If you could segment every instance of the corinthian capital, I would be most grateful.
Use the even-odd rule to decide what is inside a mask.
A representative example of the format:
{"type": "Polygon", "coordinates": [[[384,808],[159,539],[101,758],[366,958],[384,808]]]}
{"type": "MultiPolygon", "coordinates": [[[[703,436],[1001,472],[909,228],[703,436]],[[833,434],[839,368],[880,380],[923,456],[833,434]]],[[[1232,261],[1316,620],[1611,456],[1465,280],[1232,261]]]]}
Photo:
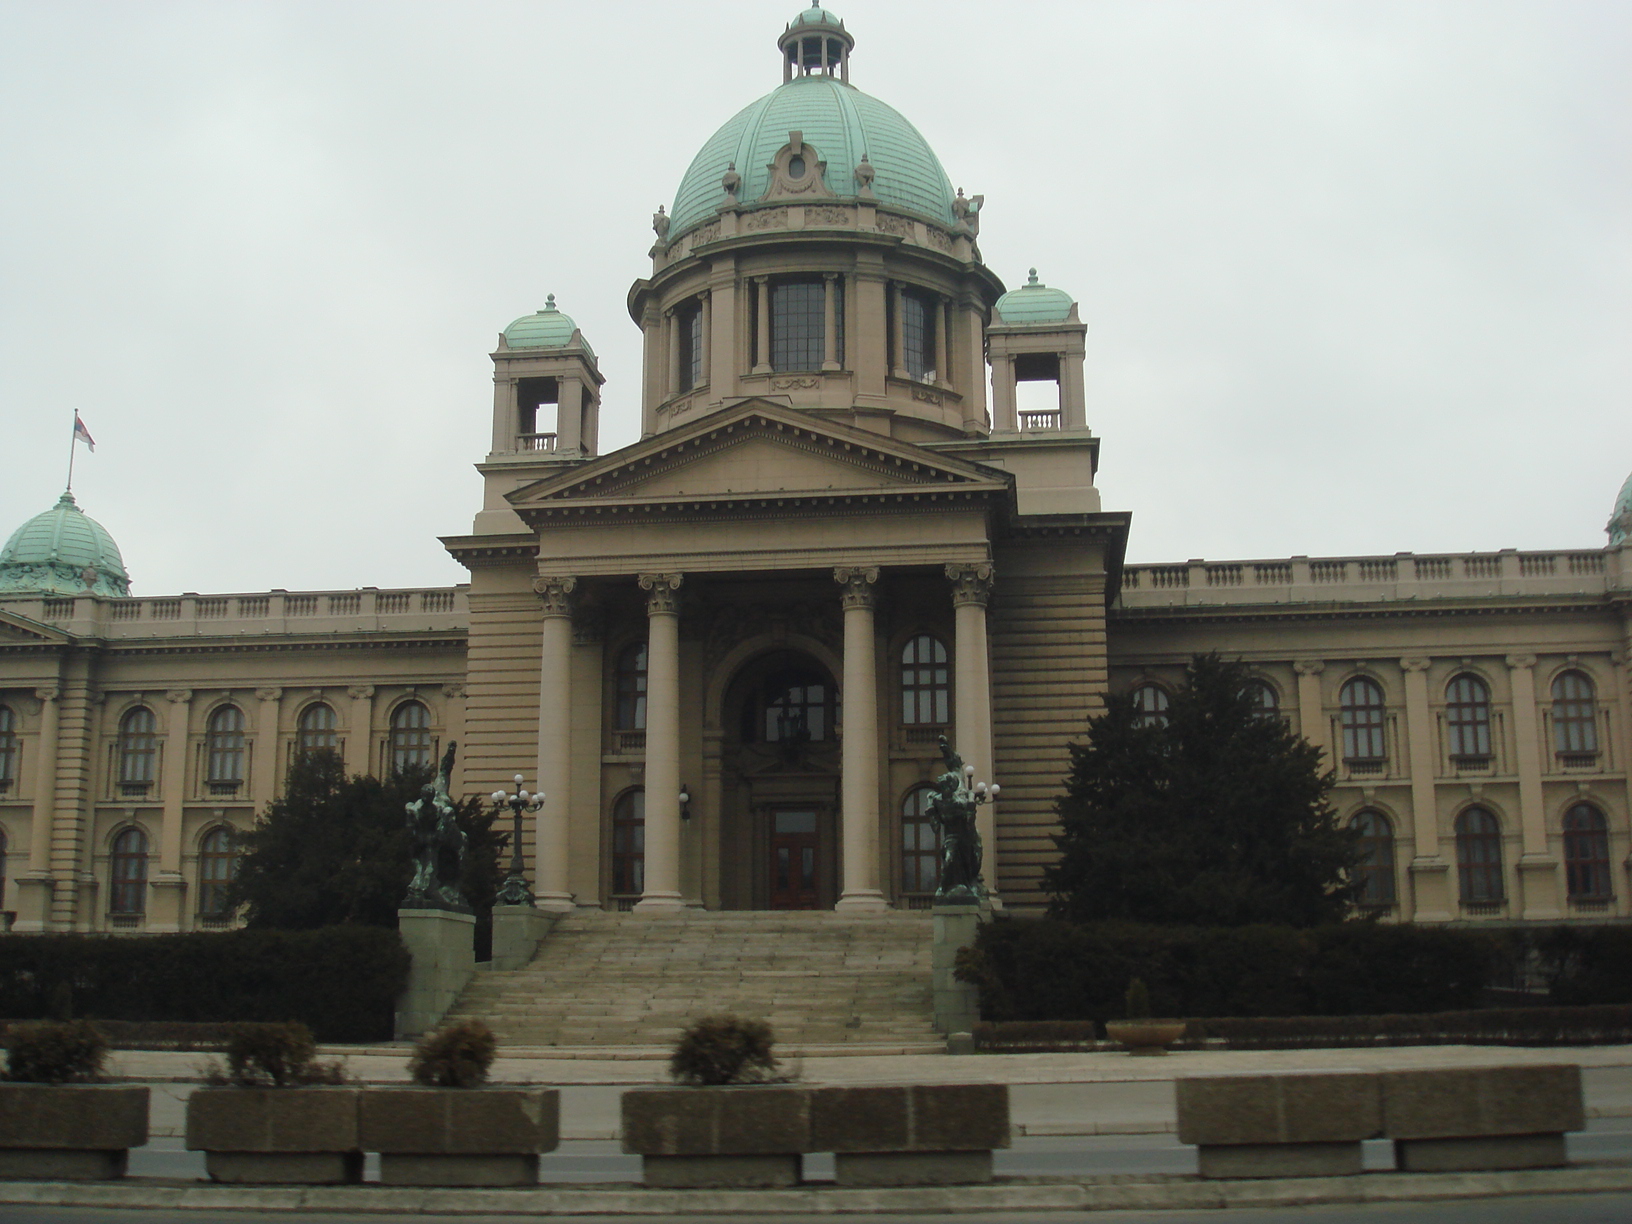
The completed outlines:
{"type": "Polygon", "coordinates": [[[1532,654],[1515,654],[1506,657],[1505,662],[1510,669],[1517,670],[1523,670],[1533,668],[1537,662],[1537,657],[1532,654]]]}
{"type": "Polygon", "coordinates": [[[678,615],[678,592],[683,582],[683,573],[643,573],[638,576],[638,586],[648,592],[647,605],[648,615],[678,615]]]}
{"type": "Polygon", "coordinates": [[[1317,659],[1300,659],[1294,661],[1294,669],[1298,675],[1317,676],[1323,673],[1325,666],[1324,661],[1317,659]]]}
{"type": "Polygon", "coordinates": [[[572,611],[572,594],[576,587],[576,578],[572,576],[554,575],[542,575],[534,579],[533,590],[540,598],[545,616],[570,616],[572,611]]]}
{"type": "Polygon", "coordinates": [[[859,608],[872,609],[876,598],[874,587],[880,572],[877,566],[844,566],[834,568],[833,579],[842,586],[841,604],[844,609],[859,608]]]}
{"type": "Polygon", "coordinates": [[[975,563],[950,563],[945,566],[945,573],[952,586],[952,598],[954,606],[974,605],[983,607],[987,605],[995,579],[995,567],[989,562],[975,563]]]}

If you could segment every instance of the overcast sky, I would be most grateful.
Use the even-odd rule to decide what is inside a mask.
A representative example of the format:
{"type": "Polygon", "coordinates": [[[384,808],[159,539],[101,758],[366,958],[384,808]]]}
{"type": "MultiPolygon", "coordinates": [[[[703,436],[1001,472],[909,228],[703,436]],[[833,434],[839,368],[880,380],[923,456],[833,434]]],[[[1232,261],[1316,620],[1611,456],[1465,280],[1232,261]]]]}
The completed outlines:
{"type": "MultiPolygon", "coordinates": [[[[0,537],[60,494],[76,406],[99,443],[75,465],[75,495],[119,540],[137,593],[442,584],[464,579],[435,537],[469,531],[491,424],[491,351],[499,330],[555,293],[602,357],[604,451],[637,439],[639,334],[623,306],[630,282],[649,272],[650,219],[713,129],[782,79],[775,41],[799,0],[495,2],[0,0],[0,537]]],[[[1088,421],[1101,437],[1104,505],[1133,512],[1130,560],[1596,547],[1632,458],[1632,9],[1624,0],[1074,0],[1070,3],[866,0],[836,7],[857,39],[851,82],[903,111],[935,147],[954,184],[986,195],[981,238],[987,264],[1012,287],[1031,266],[1079,299],[1088,333],[1088,421]]]]}

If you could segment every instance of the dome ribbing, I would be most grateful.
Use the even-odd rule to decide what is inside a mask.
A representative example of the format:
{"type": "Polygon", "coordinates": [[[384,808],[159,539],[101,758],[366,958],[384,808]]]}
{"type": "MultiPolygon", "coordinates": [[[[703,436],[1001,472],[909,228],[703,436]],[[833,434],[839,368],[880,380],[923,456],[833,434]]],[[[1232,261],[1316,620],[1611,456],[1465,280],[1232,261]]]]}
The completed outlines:
{"type": "Polygon", "coordinates": [[[65,492],[53,508],[33,517],[16,530],[0,552],[0,595],[19,594],[129,596],[129,579],[117,544],[103,527],[80,510],[71,493],[65,492]]]}

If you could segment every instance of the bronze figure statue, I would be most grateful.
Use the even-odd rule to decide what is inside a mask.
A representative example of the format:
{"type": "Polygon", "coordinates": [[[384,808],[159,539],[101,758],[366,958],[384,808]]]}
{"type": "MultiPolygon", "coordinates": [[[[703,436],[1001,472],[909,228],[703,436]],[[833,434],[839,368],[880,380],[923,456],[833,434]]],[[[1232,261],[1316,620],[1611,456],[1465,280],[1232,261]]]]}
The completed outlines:
{"type": "Polygon", "coordinates": [[[940,882],[935,897],[937,904],[979,904],[985,894],[982,876],[982,846],[976,823],[976,807],[983,798],[969,788],[962,759],[943,734],[938,741],[947,768],[934,782],[934,793],[926,804],[932,822],[941,837],[942,855],[940,882]]]}
{"type": "Polygon", "coordinates": [[[450,741],[434,782],[425,783],[420,798],[405,805],[407,824],[413,838],[413,871],[408,891],[401,908],[424,908],[447,909],[466,913],[473,912],[459,890],[458,883],[467,843],[466,833],[459,827],[449,792],[449,782],[457,745],[450,741]]]}

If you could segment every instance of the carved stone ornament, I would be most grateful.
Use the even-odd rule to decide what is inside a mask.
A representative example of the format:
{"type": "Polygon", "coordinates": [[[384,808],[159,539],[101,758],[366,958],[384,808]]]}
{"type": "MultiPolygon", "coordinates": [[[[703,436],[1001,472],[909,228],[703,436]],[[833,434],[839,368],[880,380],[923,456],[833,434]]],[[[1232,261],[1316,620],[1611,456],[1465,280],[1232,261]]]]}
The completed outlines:
{"type": "Polygon", "coordinates": [[[832,226],[850,224],[854,216],[853,208],[831,205],[823,206],[811,205],[806,208],[805,216],[806,226],[825,225],[832,226]]]}
{"type": "Polygon", "coordinates": [[[767,633],[780,640],[791,632],[837,649],[843,633],[831,604],[810,602],[791,606],[742,605],[732,604],[710,609],[706,618],[705,659],[711,669],[742,641],[767,633]]]}
{"type": "Polygon", "coordinates": [[[697,227],[692,233],[690,239],[690,245],[694,247],[706,244],[717,240],[720,236],[720,222],[716,219],[697,227]]]}
{"type": "Polygon", "coordinates": [[[665,213],[664,206],[660,204],[652,219],[652,228],[660,241],[666,240],[670,228],[671,220],[665,213]]]}
{"type": "Polygon", "coordinates": [[[911,238],[914,233],[914,225],[910,219],[898,215],[880,212],[876,218],[875,227],[879,232],[896,235],[905,238],[911,238]]]}
{"type": "Polygon", "coordinates": [[[678,593],[683,581],[683,573],[643,573],[638,576],[638,587],[648,592],[647,603],[648,615],[678,615],[678,593]]]}
{"type": "Polygon", "coordinates": [[[922,386],[914,385],[911,390],[912,399],[938,406],[943,403],[943,396],[938,392],[922,386]]]}
{"type": "Polygon", "coordinates": [[[191,690],[177,689],[179,690],[171,690],[166,693],[167,700],[173,703],[180,704],[186,703],[191,701],[193,694],[191,690]]]}
{"type": "Polygon", "coordinates": [[[533,590],[540,598],[545,616],[568,617],[572,612],[572,594],[577,585],[575,576],[565,575],[542,575],[534,579],[533,590]]]}
{"type": "Polygon", "coordinates": [[[1294,669],[1298,675],[1317,676],[1323,673],[1325,666],[1323,660],[1313,659],[1303,659],[1294,661],[1294,669]]]}
{"type": "Polygon", "coordinates": [[[983,562],[974,564],[948,563],[945,568],[945,574],[952,584],[952,599],[955,607],[972,604],[983,607],[987,606],[995,578],[995,568],[991,563],[983,562]]]}
{"type": "Polygon", "coordinates": [[[821,160],[817,150],[803,142],[801,130],[791,130],[789,134],[789,142],[775,156],[767,168],[769,175],[767,186],[760,200],[773,200],[794,197],[819,198],[833,198],[834,194],[825,183],[826,162],[821,160]]]}
{"type": "Polygon", "coordinates": [[[818,388],[821,384],[820,378],[812,376],[802,376],[800,377],[789,377],[773,379],[771,385],[774,390],[787,390],[810,389],[818,388]]]}
{"type": "Polygon", "coordinates": [[[1517,654],[1507,656],[1505,661],[1509,668],[1515,670],[1525,670],[1535,667],[1538,658],[1532,654],[1517,654]]]}
{"type": "Polygon", "coordinates": [[[980,224],[979,215],[984,203],[984,195],[977,195],[966,198],[960,187],[951,207],[956,221],[953,232],[965,234],[972,238],[978,237],[980,224]]]}
{"type": "Polygon", "coordinates": [[[282,688],[268,687],[266,688],[259,688],[255,690],[255,695],[257,699],[263,702],[276,701],[280,699],[282,695],[282,688]]]}
{"type": "Polygon", "coordinates": [[[1431,659],[1423,657],[1409,657],[1401,659],[1401,668],[1408,673],[1427,671],[1431,665],[1431,659]]]}
{"type": "Polygon", "coordinates": [[[375,688],[371,685],[348,686],[347,692],[348,696],[354,700],[368,699],[373,697],[375,693],[375,688]]]}
{"type": "Polygon", "coordinates": [[[459,699],[466,696],[466,688],[463,682],[450,682],[442,684],[441,689],[443,697],[451,699],[459,699]]]}
{"type": "Polygon", "coordinates": [[[786,229],[789,225],[789,213],[786,207],[755,210],[744,214],[740,223],[740,228],[745,231],[756,231],[774,229],[786,229]]]}
{"type": "Polygon", "coordinates": [[[722,177],[721,182],[724,197],[719,206],[721,210],[738,207],[739,202],[738,193],[743,182],[733,160],[722,177]]]}
{"type": "Polygon", "coordinates": [[[34,694],[36,699],[43,704],[57,700],[60,696],[60,689],[55,687],[43,687],[36,688],[34,694]]]}
{"type": "Polygon", "coordinates": [[[859,199],[872,199],[876,198],[872,189],[872,184],[876,176],[876,171],[864,153],[854,172],[854,180],[857,185],[857,193],[859,199]]]}
{"type": "Polygon", "coordinates": [[[855,608],[871,609],[875,603],[875,586],[880,572],[877,566],[845,566],[834,568],[833,579],[842,586],[841,605],[846,611],[855,608]]]}

